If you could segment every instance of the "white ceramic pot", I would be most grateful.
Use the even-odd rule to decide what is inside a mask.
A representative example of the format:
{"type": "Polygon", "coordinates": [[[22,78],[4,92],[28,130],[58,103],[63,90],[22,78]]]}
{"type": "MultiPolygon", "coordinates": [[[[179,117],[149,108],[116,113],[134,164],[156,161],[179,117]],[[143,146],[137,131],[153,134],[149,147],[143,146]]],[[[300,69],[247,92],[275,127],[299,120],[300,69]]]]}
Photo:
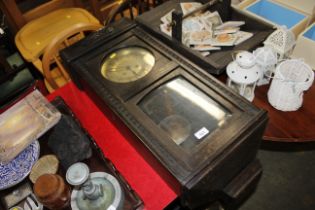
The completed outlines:
{"type": "Polygon", "coordinates": [[[282,111],[293,111],[298,110],[302,106],[303,100],[303,92],[310,88],[313,83],[314,79],[314,73],[311,68],[307,64],[300,60],[293,59],[284,61],[278,65],[276,69],[274,78],[268,91],[268,100],[271,105],[275,108],[282,111]]]}

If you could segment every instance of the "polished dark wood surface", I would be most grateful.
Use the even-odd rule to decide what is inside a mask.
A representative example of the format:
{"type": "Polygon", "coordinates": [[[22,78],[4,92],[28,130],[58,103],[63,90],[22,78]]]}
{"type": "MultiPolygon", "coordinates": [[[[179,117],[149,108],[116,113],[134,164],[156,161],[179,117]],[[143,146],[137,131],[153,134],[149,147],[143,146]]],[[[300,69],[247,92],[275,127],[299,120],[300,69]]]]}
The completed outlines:
{"type": "MultiPolygon", "coordinates": [[[[267,113],[255,107],[243,98],[238,96],[225,86],[201,69],[197,69],[189,60],[178,54],[134,23],[125,20],[111,25],[113,29],[110,35],[106,28],[98,32],[105,36],[91,36],[73,45],[61,52],[61,56],[70,70],[73,78],[77,78],[76,82],[93,100],[98,102],[99,108],[103,110],[109,107],[138,138],[163,166],[174,176],[175,180],[171,185],[180,188],[181,204],[195,210],[217,199],[224,194],[223,190],[255,157],[267,119],[267,113]],[[209,135],[205,136],[200,144],[186,151],[182,147],[178,147],[173,141],[140,107],[139,103],[164,84],[177,78],[182,78],[226,108],[232,115],[226,123],[209,135]],[[126,46],[140,46],[150,51],[156,59],[154,68],[144,77],[130,83],[116,83],[103,79],[99,69],[104,56],[115,50],[126,46]],[[123,31],[119,28],[130,28],[129,30],[123,31]],[[90,43],[88,49],[85,43],[90,43]]],[[[164,113],[172,112],[167,107],[164,112],[163,104],[157,113],[165,119],[164,113]]],[[[208,118],[203,125],[209,128],[213,125],[208,118]]]]}
{"type": "MultiPolygon", "coordinates": [[[[270,84],[256,87],[255,92],[255,97],[252,103],[258,107],[263,109],[267,111],[269,119],[267,126],[263,135],[263,140],[269,141],[284,142],[308,142],[315,141],[315,131],[314,127],[315,121],[315,99],[315,83],[304,93],[303,100],[303,104],[301,108],[296,111],[286,112],[281,111],[274,108],[268,101],[267,95],[269,88],[270,84]]],[[[216,78],[225,83],[227,78],[226,74],[216,78]]]]}
{"type": "MultiPolygon", "coordinates": [[[[315,129],[311,129],[315,122],[315,111],[313,108],[315,104],[314,98],[315,94],[315,89],[314,85],[305,93],[303,106],[299,110],[292,112],[285,112],[277,110],[270,105],[267,98],[267,93],[270,85],[264,85],[266,86],[257,87],[255,91],[256,95],[253,104],[268,111],[269,118],[269,122],[263,136],[263,140],[285,142],[300,142],[315,141],[315,129]]],[[[159,7],[154,10],[137,18],[137,22],[144,27],[155,34],[161,39],[165,38],[161,33],[154,25],[160,25],[160,16],[165,13],[165,8],[159,7]]],[[[245,31],[252,31],[253,29],[267,33],[260,36],[260,42],[264,40],[270,31],[269,29],[262,24],[246,18],[246,27],[245,31]]],[[[220,60],[224,61],[224,65],[221,65],[221,69],[220,73],[225,71],[225,66],[233,59],[228,55],[234,50],[247,50],[255,48],[244,45],[250,43],[246,41],[243,45],[239,45],[237,49],[232,49],[229,53],[222,51],[225,55],[220,55],[220,60]]],[[[198,62],[199,57],[192,57],[193,53],[186,55],[184,55],[202,67],[202,63],[198,62]]],[[[212,59],[205,61],[211,64],[212,61],[216,61],[215,57],[220,54],[216,52],[207,57],[212,59]]],[[[236,12],[228,12],[228,16],[232,16],[232,19],[242,19],[242,16],[234,14],[236,12]]],[[[169,8],[176,4],[175,1],[170,1],[162,6],[169,8]]],[[[225,15],[221,15],[225,20],[225,15]]],[[[226,79],[218,78],[223,81],[226,79]]],[[[220,67],[216,66],[216,70],[220,67]]],[[[207,67],[208,70],[211,67],[207,67]]],[[[209,71],[212,73],[217,74],[216,73],[209,71]]],[[[226,75],[222,77],[226,78],[226,75]]]]}
{"type": "Polygon", "coordinates": [[[276,109],[270,105],[267,98],[267,93],[270,85],[261,86],[256,88],[255,93],[255,98],[253,104],[268,111],[269,119],[266,129],[263,136],[264,140],[284,142],[300,142],[315,141],[315,131],[314,127],[315,121],[315,86],[314,83],[308,91],[304,92],[303,103],[302,107],[296,111],[288,112],[284,112],[276,109]]]}

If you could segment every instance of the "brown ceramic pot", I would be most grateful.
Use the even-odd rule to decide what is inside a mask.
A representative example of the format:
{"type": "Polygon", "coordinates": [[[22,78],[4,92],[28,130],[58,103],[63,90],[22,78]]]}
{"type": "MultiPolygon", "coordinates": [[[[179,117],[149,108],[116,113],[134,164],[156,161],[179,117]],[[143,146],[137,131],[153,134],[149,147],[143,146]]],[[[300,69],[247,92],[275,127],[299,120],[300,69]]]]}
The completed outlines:
{"type": "Polygon", "coordinates": [[[54,174],[44,174],[39,177],[36,181],[34,185],[34,192],[39,201],[46,207],[52,210],[58,209],[62,209],[69,205],[70,197],[71,197],[70,188],[64,181],[62,177],[58,175],[54,174]]]}

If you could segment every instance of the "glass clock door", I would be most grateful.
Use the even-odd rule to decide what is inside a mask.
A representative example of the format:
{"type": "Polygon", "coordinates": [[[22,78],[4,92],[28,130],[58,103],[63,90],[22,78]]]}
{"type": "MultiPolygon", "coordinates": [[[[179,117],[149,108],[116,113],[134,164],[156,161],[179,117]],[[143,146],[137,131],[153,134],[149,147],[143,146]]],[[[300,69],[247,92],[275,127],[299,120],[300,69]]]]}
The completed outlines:
{"type": "Polygon", "coordinates": [[[200,143],[203,139],[225,123],[227,119],[231,116],[230,112],[211,98],[182,77],[177,77],[154,90],[146,96],[144,98],[139,104],[141,110],[145,113],[178,145],[184,148],[188,149],[200,143]]]}

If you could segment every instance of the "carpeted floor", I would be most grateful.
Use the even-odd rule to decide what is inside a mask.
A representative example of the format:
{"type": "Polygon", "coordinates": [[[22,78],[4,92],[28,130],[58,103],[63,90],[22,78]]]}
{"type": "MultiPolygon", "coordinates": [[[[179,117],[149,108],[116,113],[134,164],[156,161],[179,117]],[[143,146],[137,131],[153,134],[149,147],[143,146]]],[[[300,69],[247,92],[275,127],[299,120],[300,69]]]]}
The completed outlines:
{"type": "Polygon", "coordinates": [[[246,201],[241,205],[240,210],[315,210],[315,143],[300,144],[290,143],[268,143],[264,142],[259,152],[258,156],[263,166],[263,175],[254,194],[246,201]]]}

